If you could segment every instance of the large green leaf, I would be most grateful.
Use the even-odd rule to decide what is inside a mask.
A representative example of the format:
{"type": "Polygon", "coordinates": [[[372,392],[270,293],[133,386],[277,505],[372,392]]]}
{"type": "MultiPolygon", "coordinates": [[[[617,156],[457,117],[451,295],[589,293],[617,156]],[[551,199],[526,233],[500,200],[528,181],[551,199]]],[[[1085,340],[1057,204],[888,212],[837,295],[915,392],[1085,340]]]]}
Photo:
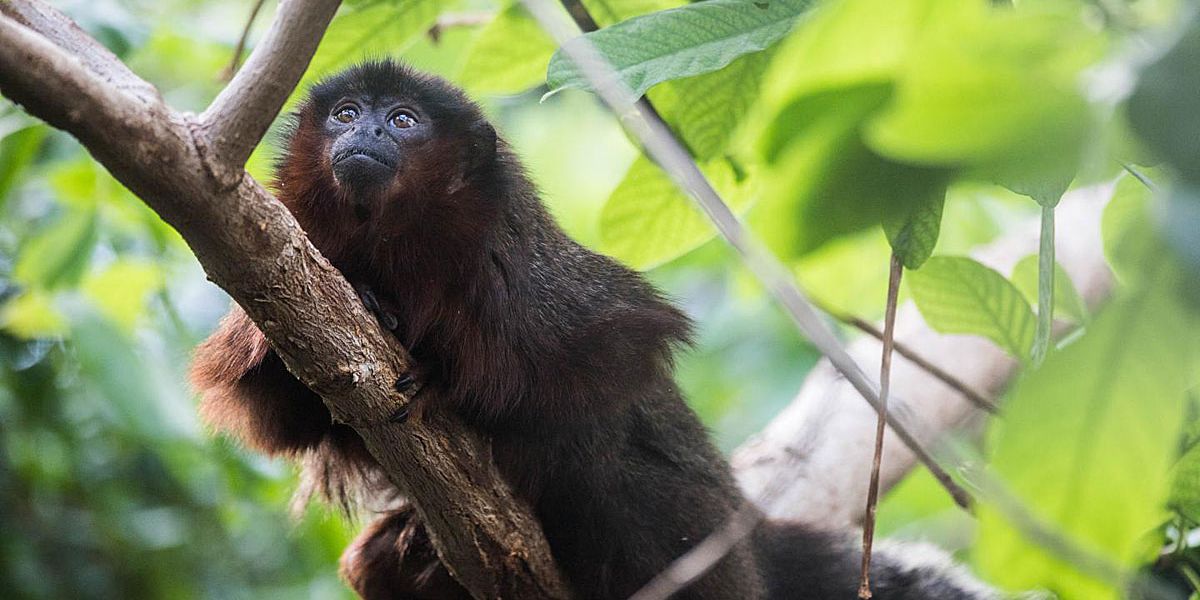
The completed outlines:
{"type": "Polygon", "coordinates": [[[943,333],[972,334],[987,337],[1014,356],[1023,359],[1027,358],[1033,342],[1036,328],[1034,314],[1029,304],[1017,289],[998,272],[967,257],[933,257],[921,269],[911,272],[906,279],[914,300],[926,322],[934,329],[943,333]]]}
{"type": "Polygon", "coordinates": [[[671,125],[674,131],[680,135],[694,157],[702,161],[714,158],[725,150],[731,138],[758,98],[763,75],[771,59],[772,51],[746,54],[720,70],[702,75],[667,82],[649,91],[648,96],[658,111],[671,125]]]}
{"type": "MultiPolygon", "coordinates": [[[[669,80],[699,75],[720,69],[745,54],[766,49],[783,37],[811,3],[807,0],[773,0],[769,2],[752,2],[744,0],[709,0],[703,2],[632,18],[584,36],[613,64],[622,80],[639,96],[656,84],[669,80]]],[[[555,91],[567,88],[590,89],[590,85],[571,59],[560,49],[551,59],[547,74],[547,84],[555,91]]]]}
{"type": "Polygon", "coordinates": [[[468,52],[457,80],[471,92],[509,94],[518,93],[542,83],[548,62],[556,47],[552,39],[543,31],[535,20],[518,4],[513,4],[502,11],[481,31],[468,52]]]}
{"type": "MultiPolygon", "coordinates": [[[[697,247],[715,235],[715,227],[655,164],[644,157],[638,157],[605,205],[601,215],[601,237],[603,250],[636,269],[648,269],[673,259],[697,247]]],[[[703,170],[716,189],[735,212],[744,211],[753,199],[753,178],[737,169],[729,160],[719,159],[703,165],[703,170]]]]}
{"type": "Polygon", "coordinates": [[[897,80],[895,102],[870,125],[867,138],[872,149],[892,159],[930,165],[968,168],[979,175],[1002,180],[1019,179],[1024,187],[1032,187],[1031,181],[1057,181],[1074,173],[1092,117],[1081,88],[1082,72],[1100,58],[1103,45],[1099,36],[1082,21],[1076,8],[1021,5],[1019,9],[997,8],[960,14],[959,18],[939,19],[914,47],[897,80]]]}
{"type": "MultiPolygon", "coordinates": [[[[1144,537],[1163,521],[1170,465],[1176,452],[1186,389],[1193,384],[1199,337],[1180,333],[1195,331],[1200,324],[1176,302],[1167,285],[1154,285],[1119,299],[1099,315],[1083,338],[1047,358],[1043,366],[1021,382],[1005,406],[1005,418],[994,422],[989,446],[995,450],[990,462],[1010,493],[1029,514],[1020,521],[1033,520],[1071,540],[1075,546],[1129,572],[1157,556],[1158,545],[1144,537]]],[[[1046,588],[1065,600],[1093,600],[1123,597],[1112,578],[1102,578],[1043,549],[1029,533],[1009,520],[1012,512],[1001,510],[981,502],[977,560],[990,580],[1015,589],[1046,588]]]]}

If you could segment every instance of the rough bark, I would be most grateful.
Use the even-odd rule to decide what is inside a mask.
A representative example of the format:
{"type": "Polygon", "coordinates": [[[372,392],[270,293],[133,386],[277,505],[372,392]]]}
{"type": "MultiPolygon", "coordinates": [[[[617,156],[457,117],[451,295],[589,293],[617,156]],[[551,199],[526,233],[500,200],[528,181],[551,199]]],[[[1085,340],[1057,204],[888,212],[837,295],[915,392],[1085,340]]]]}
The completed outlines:
{"type": "Polygon", "coordinates": [[[394,483],[410,495],[432,534],[440,554],[459,580],[478,598],[563,598],[568,596],[535,518],[513,496],[494,468],[486,442],[449,415],[393,425],[387,418],[409,400],[393,391],[393,383],[408,368],[409,356],[369,315],[346,280],[312,246],[288,211],[242,169],[245,158],[266,130],[301,75],[339,2],[328,0],[284,0],[272,30],[248,60],[247,68],[200,118],[170,109],[152,86],[139,78],[59,12],[38,0],[10,0],[0,5],[0,92],[46,122],[75,136],[111,173],[181,233],[213,281],[227,291],[257,323],[294,375],[324,397],[334,417],[355,427],[394,483]]]}

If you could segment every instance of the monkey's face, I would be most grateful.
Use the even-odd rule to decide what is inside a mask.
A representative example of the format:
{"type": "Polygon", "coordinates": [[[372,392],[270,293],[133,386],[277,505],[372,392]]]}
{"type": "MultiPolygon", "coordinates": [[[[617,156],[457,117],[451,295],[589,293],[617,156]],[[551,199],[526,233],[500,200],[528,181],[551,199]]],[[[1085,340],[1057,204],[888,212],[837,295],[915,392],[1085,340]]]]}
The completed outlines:
{"type": "Polygon", "coordinates": [[[432,127],[418,107],[401,99],[385,95],[381,96],[354,95],[344,97],[334,103],[325,121],[324,127],[329,144],[328,151],[331,168],[339,187],[350,192],[353,196],[364,198],[387,189],[394,181],[404,165],[432,136],[432,127]]]}

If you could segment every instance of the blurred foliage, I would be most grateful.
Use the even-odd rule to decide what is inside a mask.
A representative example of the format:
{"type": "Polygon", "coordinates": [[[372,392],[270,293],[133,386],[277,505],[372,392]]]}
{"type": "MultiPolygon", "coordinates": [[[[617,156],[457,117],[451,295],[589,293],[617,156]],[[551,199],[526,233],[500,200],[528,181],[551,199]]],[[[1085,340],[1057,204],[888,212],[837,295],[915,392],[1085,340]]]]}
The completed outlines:
{"type": "MultiPolygon", "coordinates": [[[[793,0],[751,1],[585,0],[601,30],[587,35],[618,65],[623,81],[650,99],[728,202],[794,271],[807,292],[832,309],[872,319],[882,313],[889,255],[895,252],[910,270],[904,292],[937,330],[989,337],[1016,357],[1027,358],[1034,341],[1036,299],[1053,288],[1052,316],[1071,329],[1040,367],[1026,364],[976,455],[985,470],[978,521],[957,510],[926,471],[916,471],[880,507],[880,530],[903,537],[925,537],[960,552],[993,584],[1075,598],[1184,598],[1200,589],[1200,315],[1200,120],[1198,7],[1187,0],[793,0]],[[1020,260],[1009,278],[965,256],[974,248],[1052,208],[1069,187],[1094,184],[1113,193],[1103,218],[1103,245],[1119,282],[1109,305],[1089,310],[1060,266],[1040,273],[1037,255],[1020,260]]],[[[287,516],[293,469],[205,435],[182,377],[189,351],[227,307],[224,295],[208,283],[182,240],[66,136],[4,103],[0,108],[0,528],[0,589],[13,598],[98,597],[349,597],[335,573],[336,559],[355,529],[316,506],[297,518],[287,516]]],[[[356,0],[340,9],[304,78],[305,84],[363,58],[393,55],[462,84],[475,95],[525,161],[556,217],[575,238],[648,273],[699,322],[699,344],[679,360],[680,383],[724,450],[732,449],[786,405],[817,357],[670,179],[636,149],[590,94],[582,77],[522,8],[506,0],[356,0]],[[489,14],[482,24],[468,19],[426,35],[442,16],[489,14]]],[[[58,4],[182,110],[201,111],[217,92],[250,7],[230,0],[75,0],[58,4]]],[[[247,164],[252,175],[267,181],[279,140],[276,127],[247,164]]],[[[265,13],[251,29],[251,47],[271,21],[265,13]]]]}

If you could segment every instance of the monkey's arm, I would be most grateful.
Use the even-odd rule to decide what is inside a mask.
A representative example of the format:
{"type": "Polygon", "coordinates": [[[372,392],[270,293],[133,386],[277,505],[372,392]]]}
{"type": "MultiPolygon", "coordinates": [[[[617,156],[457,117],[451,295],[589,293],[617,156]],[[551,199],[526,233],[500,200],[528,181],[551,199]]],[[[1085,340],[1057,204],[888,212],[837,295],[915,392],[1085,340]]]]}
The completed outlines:
{"type": "Polygon", "coordinates": [[[240,307],[234,306],[214,333],[197,348],[191,367],[190,378],[195,389],[202,395],[201,412],[204,419],[215,428],[232,434],[250,446],[268,453],[290,453],[315,447],[332,429],[331,416],[320,398],[289,373],[278,356],[270,348],[264,336],[240,307]]]}

